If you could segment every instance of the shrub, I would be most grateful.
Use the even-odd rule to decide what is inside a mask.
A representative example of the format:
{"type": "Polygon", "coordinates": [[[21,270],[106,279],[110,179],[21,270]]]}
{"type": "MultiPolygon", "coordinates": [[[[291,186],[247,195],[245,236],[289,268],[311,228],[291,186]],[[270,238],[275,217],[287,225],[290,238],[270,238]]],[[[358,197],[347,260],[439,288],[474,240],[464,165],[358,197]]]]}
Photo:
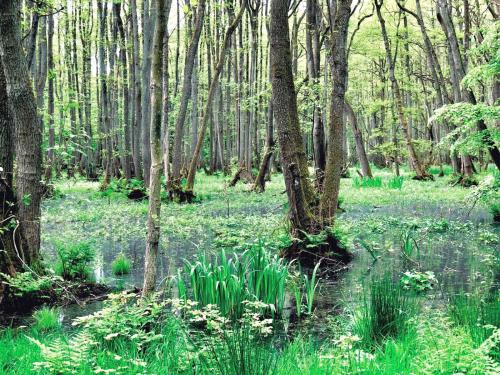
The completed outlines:
{"type": "Polygon", "coordinates": [[[360,188],[378,188],[382,187],[382,177],[366,178],[355,177],[353,180],[353,187],[360,188]]]}
{"type": "Polygon", "coordinates": [[[34,327],[38,330],[42,331],[46,331],[53,330],[60,326],[60,311],[56,308],[44,307],[34,312],[33,316],[34,322],[34,327]]]}
{"type": "Polygon", "coordinates": [[[85,280],[89,278],[91,273],[89,265],[93,261],[95,253],[88,242],[80,242],[78,243],[74,243],[66,244],[60,243],[56,245],[56,250],[59,257],[59,261],[56,265],[56,273],[63,277],[63,279],[70,281],[77,280],[85,280]]]}
{"type": "Polygon", "coordinates": [[[390,189],[397,189],[401,190],[403,185],[404,179],[402,176],[395,176],[390,179],[389,179],[387,183],[387,187],[390,189]]]}
{"type": "Polygon", "coordinates": [[[117,276],[129,274],[131,269],[132,265],[131,261],[122,253],[119,253],[112,263],[112,270],[114,275],[119,275],[117,276]]]}
{"type": "Polygon", "coordinates": [[[403,291],[398,285],[393,283],[389,275],[385,274],[381,280],[374,281],[370,284],[369,297],[365,291],[362,309],[357,315],[354,324],[354,333],[361,337],[363,344],[368,347],[373,347],[379,344],[385,339],[389,337],[395,338],[406,333],[410,327],[409,323],[409,319],[415,314],[416,308],[413,298],[403,291]]]}

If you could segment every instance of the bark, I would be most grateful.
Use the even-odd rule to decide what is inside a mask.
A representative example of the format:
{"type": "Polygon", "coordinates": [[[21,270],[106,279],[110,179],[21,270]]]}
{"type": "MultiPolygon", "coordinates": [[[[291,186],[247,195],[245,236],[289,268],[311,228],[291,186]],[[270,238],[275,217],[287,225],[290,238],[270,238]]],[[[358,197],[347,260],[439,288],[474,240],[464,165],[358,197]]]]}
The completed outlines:
{"type": "MultiPolygon", "coordinates": [[[[320,22],[321,22],[319,6],[317,0],[308,0],[306,7],[307,18],[306,39],[307,65],[308,75],[314,90],[317,90],[317,85],[319,85],[320,73],[320,22]]],[[[320,98],[319,94],[314,94],[313,125],[312,129],[313,135],[313,148],[317,182],[320,189],[323,183],[326,161],[325,136],[322,118],[320,98]]]]}
{"type": "Polygon", "coordinates": [[[309,231],[312,223],[312,215],[310,211],[310,205],[313,198],[312,187],[310,183],[306,155],[301,133],[298,116],[296,94],[293,78],[288,19],[288,0],[271,0],[270,45],[272,80],[272,92],[273,108],[281,154],[285,183],[289,204],[292,236],[303,237],[302,231],[309,231]]]}
{"type": "Polygon", "coordinates": [[[152,114],[150,128],[151,154],[151,169],[149,189],[148,232],[146,246],[144,281],[142,295],[146,296],[154,291],[156,283],[156,264],[159,246],[160,232],[160,224],[161,202],[160,198],[161,188],[160,180],[162,168],[162,144],[161,140],[162,122],[162,109],[163,105],[162,94],[162,82],[163,43],[167,27],[167,21],[171,4],[171,0],[156,0],[156,27],[154,35],[154,51],[152,65],[152,93],[151,104],[152,114]]]}
{"type": "Polygon", "coordinates": [[[331,54],[332,62],[331,66],[333,84],[330,107],[330,113],[328,137],[328,147],[323,192],[320,203],[321,217],[326,224],[334,218],[338,205],[338,196],[340,188],[340,180],[342,173],[344,162],[344,154],[343,150],[344,146],[344,118],[345,96],[347,77],[347,53],[346,49],[349,20],[351,14],[350,9],[352,0],[340,0],[338,3],[338,8],[335,13],[334,25],[330,25],[332,32],[332,49],[331,54]]]}
{"type": "Polygon", "coordinates": [[[130,117],[128,75],[127,54],[127,43],[124,26],[121,17],[121,3],[114,3],[113,6],[115,20],[120,37],[120,60],[122,72],[122,88],[123,110],[123,130],[124,134],[123,161],[123,167],[126,179],[130,179],[132,177],[131,170],[132,163],[131,156],[131,143],[130,117]]]}
{"type": "Polygon", "coordinates": [[[55,156],[54,152],[55,142],[54,115],[54,82],[55,76],[53,76],[54,69],[53,48],[54,20],[53,15],[49,15],[47,20],[48,24],[47,46],[48,50],[47,63],[50,74],[48,80],[48,117],[49,147],[47,155],[48,157],[45,175],[45,180],[50,181],[52,177],[52,170],[55,164],[55,156]]]}
{"type": "MultiPolygon", "coordinates": [[[[22,266],[20,259],[17,255],[14,239],[15,233],[13,228],[8,225],[17,215],[16,200],[13,189],[14,147],[14,140],[13,135],[14,129],[14,125],[8,104],[7,91],[2,62],[0,58],[0,228],[2,229],[0,233],[0,272],[11,276],[15,275],[17,270],[21,270],[22,266]]],[[[0,275],[0,303],[1,303],[5,286],[1,282],[2,277],[0,275]]]]}
{"type": "Polygon", "coordinates": [[[142,110],[141,103],[142,97],[141,86],[140,63],[140,52],[138,26],[138,21],[136,0],[130,0],[130,6],[132,29],[132,44],[133,52],[132,56],[133,62],[133,68],[131,72],[134,85],[134,116],[132,125],[133,139],[132,147],[133,153],[134,173],[136,178],[142,179],[143,175],[142,164],[141,139],[141,133],[142,110]]]}
{"type": "Polygon", "coordinates": [[[100,95],[100,106],[101,130],[104,134],[105,151],[104,152],[104,164],[105,168],[103,186],[106,187],[109,183],[111,178],[112,146],[111,133],[110,135],[111,123],[109,113],[109,101],[107,75],[106,50],[106,40],[107,30],[106,26],[107,18],[107,3],[102,0],[98,0],[99,30],[99,73],[100,95]]]}
{"type": "Polygon", "coordinates": [[[149,0],[144,0],[143,5],[143,47],[142,78],[142,86],[141,90],[142,94],[142,101],[141,105],[142,115],[141,119],[142,139],[143,171],[145,186],[149,185],[151,161],[150,138],[149,140],[151,116],[151,95],[150,91],[151,69],[152,40],[155,27],[155,10],[156,6],[154,1],[149,9],[149,0]]]}
{"type": "Polygon", "coordinates": [[[19,2],[15,0],[5,0],[0,3],[0,53],[6,84],[8,100],[15,127],[14,133],[17,170],[15,178],[16,196],[18,211],[19,230],[23,239],[22,246],[18,249],[20,256],[26,264],[33,265],[39,260],[40,238],[40,208],[42,188],[41,184],[42,166],[41,144],[42,138],[40,119],[37,113],[36,103],[25,57],[20,46],[22,46],[20,21],[18,17],[19,2]]]}

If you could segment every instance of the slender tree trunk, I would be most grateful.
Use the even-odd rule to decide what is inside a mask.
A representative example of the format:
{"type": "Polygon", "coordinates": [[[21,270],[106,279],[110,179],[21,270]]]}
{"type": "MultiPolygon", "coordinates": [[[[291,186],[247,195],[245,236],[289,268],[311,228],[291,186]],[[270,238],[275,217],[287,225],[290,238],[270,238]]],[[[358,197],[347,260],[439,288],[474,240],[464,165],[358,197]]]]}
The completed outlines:
{"type": "Polygon", "coordinates": [[[55,75],[54,70],[53,47],[54,22],[53,15],[49,15],[47,20],[48,24],[48,50],[47,63],[50,74],[48,78],[48,126],[49,138],[48,136],[49,146],[47,155],[48,157],[45,175],[45,179],[48,183],[52,178],[52,171],[55,164],[55,156],[54,152],[55,144],[54,115],[54,85],[55,75]]]}
{"type": "Polygon", "coordinates": [[[200,0],[198,3],[196,20],[192,38],[188,49],[186,53],[184,68],[184,74],[182,91],[182,95],[180,103],[180,107],[177,115],[175,129],[175,135],[173,155],[172,166],[172,175],[173,183],[178,184],[179,182],[182,164],[182,149],[184,130],[184,124],[186,116],[188,103],[191,95],[191,81],[194,63],[197,54],[205,13],[205,8],[206,0],[200,0]]]}
{"type": "Polygon", "coordinates": [[[162,168],[162,144],[161,140],[162,120],[162,109],[163,105],[162,94],[162,79],[163,43],[167,27],[167,21],[171,4],[171,0],[156,0],[156,29],[154,35],[154,51],[152,65],[152,97],[151,101],[152,113],[150,128],[151,154],[151,171],[149,189],[148,232],[146,245],[145,262],[144,281],[142,295],[146,296],[154,291],[156,283],[156,262],[159,248],[160,228],[161,198],[160,200],[161,186],[160,180],[162,168]]]}
{"type": "Polygon", "coordinates": [[[363,177],[373,178],[367,155],[365,150],[362,133],[361,129],[359,128],[356,115],[350,104],[346,100],[345,105],[345,111],[347,115],[348,120],[352,127],[355,140],[356,151],[361,167],[363,177]]]}
{"type": "Polygon", "coordinates": [[[132,79],[134,83],[134,117],[132,125],[133,138],[133,145],[132,143],[133,153],[134,171],[135,177],[141,179],[143,176],[142,163],[141,138],[142,108],[141,103],[142,99],[140,65],[140,51],[138,25],[137,7],[136,0],[130,0],[130,6],[132,29],[132,45],[133,51],[132,56],[133,60],[132,79]]]}
{"type": "Polygon", "coordinates": [[[142,150],[143,160],[144,182],[147,187],[149,184],[149,176],[151,164],[151,155],[149,135],[150,134],[151,110],[151,95],[150,91],[151,69],[152,40],[155,27],[155,18],[156,6],[154,1],[149,8],[149,0],[144,0],[143,5],[143,50],[142,75],[142,101],[141,105],[142,109],[141,127],[142,131],[142,150]]]}
{"type": "Polygon", "coordinates": [[[213,99],[219,84],[219,80],[224,64],[226,52],[229,47],[232,35],[240,22],[245,10],[245,7],[243,3],[236,18],[228,28],[224,37],[223,46],[221,50],[211,83],[207,100],[203,113],[196,145],[194,149],[193,154],[189,168],[188,176],[187,180],[186,191],[192,194],[198,161],[203,143],[213,99]]]}

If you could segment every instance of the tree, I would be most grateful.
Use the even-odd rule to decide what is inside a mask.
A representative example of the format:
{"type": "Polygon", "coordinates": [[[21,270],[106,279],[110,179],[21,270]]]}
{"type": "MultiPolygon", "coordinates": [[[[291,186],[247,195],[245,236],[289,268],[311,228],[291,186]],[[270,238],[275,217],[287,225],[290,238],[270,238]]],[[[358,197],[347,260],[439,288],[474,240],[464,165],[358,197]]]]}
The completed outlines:
{"type": "Polygon", "coordinates": [[[186,191],[191,195],[193,190],[198,161],[201,150],[204,140],[209,116],[212,106],[213,99],[219,84],[219,78],[223,69],[226,52],[229,47],[230,41],[233,33],[240,22],[244,12],[245,6],[245,0],[240,6],[240,10],[236,17],[226,31],[222,47],[211,83],[205,107],[202,115],[200,127],[198,134],[197,141],[194,148],[189,168],[186,187],[186,191]]]}
{"type": "Polygon", "coordinates": [[[184,124],[186,116],[188,104],[192,90],[191,81],[193,69],[197,52],[205,15],[205,8],[206,0],[200,0],[197,7],[195,22],[193,33],[189,46],[186,52],[184,68],[184,74],[181,101],[180,102],[180,107],[177,115],[175,129],[175,135],[172,165],[172,175],[173,183],[178,185],[181,173],[182,161],[182,147],[184,131],[184,124]]]}
{"type": "Polygon", "coordinates": [[[162,132],[163,98],[163,71],[162,67],[164,50],[163,45],[167,27],[167,21],[171,5],[171,0],[156,0],[156,26],[154,34],[154,43],[152,65],[152,89],[151,108],[152,112],[150,128],[151,154],[151,166],[149,190],[148,231],[146,246],[143,290],[142,291],[143,297],[149,294],[155,289],[156,281],[156,263],[159,246],[160,232],[161,202],[160,198],[161,188],[161,184],[160,180],[163,162],[162,155],[162,132]]]}
{"type": "Polygon", "coordinates": [[[42,173],[42,155],[41,151],[42,131],[31,80],[27,65],[25,55],[20,47],[22,44],[20,22],[18,15],[20,3],[15,0],[8,0],[0,2],[0,55],[5,81],[5,85],[10,111],[14,124],[14,150],[17,168],[14,181],[17,214],[17,218],[21,239],[17,244],[17,255],[25,265],[32,266],[38,263],[40,256],[40,205],[42,193],[41,177],[42,173]]]}
{"type": "Polygon", "coordinates": [[[281,159],[290,213],[290,218],[292,225],[292,235],[302,237],[304,231],[309,232],[313,223],[313,215],[311,208],[314,199],[314,195],[309,176],[306,154],[302,140],[297,107],[297,101],[293,76],[288,20],[288,0],[271,0],[270,41],[270,62],[271,66],[273,110],[281,153],[281,159]]]}
{"type": "Polygon", "coordinates": [[[402,95],[395,71],[395,56],[393,57],[391,49],[384,19],[382,13],[383,0],[374,0],[374,2],[381,29],[386,54],[386,58],[389,72],[389,78],[391,82],[392,92],[394,99],[394,103],[400,123],[402,127],[406,142],[406,147],[408,151],[409,159],[411,167],[414,169],[417,178],[421,179],[429,177],[427,173],[423,168],[420,160],[415,150],[412,140],[411,131],[409,127],[407,118],[404,112],[402,95]]]}
{"type": "Polygon", "coordinates": [[[349,21],[351,14],[351,0],[339,0],[336,9],[330,9],[330,14],[335,14],[334,22],[330,24],[331,32],[331,59],[332,79],[333,83],[330,106],[330,116],[328,138],[328,149],[325,174],[324,190],[320,202],[321,218],[329,224],[333,219],[337,209],[341,175],[343,166],[344,124],[344,119],[345,97],[347,77],[347,52],[346,50],[349,21]]]}

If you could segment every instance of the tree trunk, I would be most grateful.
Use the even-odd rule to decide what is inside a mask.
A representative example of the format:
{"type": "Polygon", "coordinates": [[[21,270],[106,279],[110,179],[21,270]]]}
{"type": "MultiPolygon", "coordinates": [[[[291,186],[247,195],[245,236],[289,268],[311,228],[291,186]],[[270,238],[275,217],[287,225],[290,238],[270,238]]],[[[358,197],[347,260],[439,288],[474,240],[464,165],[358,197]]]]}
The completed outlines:
{"type": "Polygon", "coordinates": [[[140,50],[139,41],[138,24],[137,7],[136,0],[130,0],[130,6],[132,29],[132,44],[133,52],[132,56],[133,62],[133,69],[131,70],[132,80],[134,83],[134,116],[132,126],[133,140],[132,147],[133,153],[134,173],[136,178],[140,179],[143,177],[142,162],[141,139],[142,108],[141,107],[142,94],[141,89],[140,61],[139,54],[140,50]]]}
{"type": "Polygon", "coordinates": [[[220,75],[224,65],[224,60],[226,52],[229,47],[232,35],[239,23],[243,15],[245,8],[243,4],[236,18],[228,28],[225,35],[222,49],[221,49],[217,65],[215,69],[213,78],[211,82],[208,97],[203,113],[196,145],[193,154],[189,168],[186,189],[187,192],[192,194],[197,166],[199,157],[203,143],[213,99],[219,82],[220,75]]]}
{"type": "Polygon", "coordinates": [[[312,187],[310,183],[306,155],[301,133],[297,109],[296,95],[293,78],[288,19],[288,0],[271,0],[270,40],[270,51],[272,78],[272,92],[273,108],[281,154],[285,183],[289,204],[292,236],[303,237],[302,231],[308,232],[312,223],[312,214],[309,208],[313,198],[312,187]]]}
{"type": "Polygon", "coordinates": [[[48,53],[47,60],[48,69],[51,74],[48,78],[48,122],[49,142],[48,157],[45,174],[45,179],[48,183],[52,178],[52,170],[55,164],[55,158],[54,153],[55,141],[54,118],[54,82],[55,76],[53,76],[54,67],[53,50],[53,45],[54,23],[53,15],[49,15],[47,20],[48,24],[48,53]]]}
{"type": "MultiPolygon", "coordinates": [[[[15,233],[14,228],[8,224],[14,221],[17,214],[16,198],[13,190],[14,160],[14,136],[13,138],[14,126],[13,119],[11,115],[8,103],[7,90],[3,67],[2,63],[0,58],[0,168],[0,226],[3,230],[0,233],[0,273],[6,274],[10,276],[14,276],[18,270],[22,270],[22,263],[16,252],[16,244],[14,243],[15,233]]],[[[5,286],[0,275],[0,305],[3,297],[5,286]]]]}
{"type": "Polygon", "coordinates": [[[330,25],[332,32],[332,49],[331,53],[332,63],[332,74],[333,86],[330,107],[330,118],[328,140],[327,160],[325,172],[325,178],[322,197],[320,203],[321,218],[325,223],[329,223],[335,216],[338,204],[338,196],[340,188],[340,182],[344,161],[343,143],[344,133],[344,118],[345,96],[347,77],[347,59],[346,48],[348,28],[350,16],[350,7],[353,0],[340,0],[335,15],[334,25],[330,25]]]}
{"type": "Polygon", "coordinates": [[[163,43],[166,31],[168,15],[170,10],[171,0],[156,0],[156,27],[154,35],[154,51],[152,65],[152,96],[151,100],[152,114],[150,128],[151,154],[151,169],[149,189],[148,232],[146,245],[144,279],[142,294],[145,297],[155,290],[156,283],[156,262],[159,248],[160,230],[161,198],[160,200],[161,186],[160,180],[162,168],[162,144],[161,140],[163,99],[162,98],[162,81],[163,43]]]}
{"type": "Polygon", "coordinates": [[[346,100],[345,105],[345,111],[347,115],[348,120],[352,127],[353,133],[355,140],[356,151],[361,167],[363,177],[373,178],[367,155],[365,150],[362,133],[361,129],[359,128],[356,115],[350,104],[346,100]]]}
{"type": "Polygon", "coordinates": [[[200,0],[198,4],[195,25],[192,38],[188,49],[186,53],[184,68],[184,74],[182,92],[182,96],[180,102],[180,107],[177,115],[175,129],[175,136],[172,165],[172,179],[174,184],[178,184],[180,178],[182,163],[182,149],[184,130],[184,124],[186,116],[188,104],[191,93],[191,81],[194,63],[197,54],[205,13],[205,8],[206,0],[200,0]]]}
{"type": "Polygon", "coordinates": [[[42,166],[41,144],[42,140],[41,126],[29,73],[24,55],[20,46],[22,45],[20,24],[18,16],[19,2],[15,0],[5,0],[0,3],[0,53],[6,84],[8,100],[15,126],[14,134],[17,171],[15,178],[16,198],[18,209],[19,230],[23,239],[23,245],[18,249],[20,256],[27,265],[34,265],[39,259],[40,239],[40,208],[42,188],[41,184],[42,166]]]}

